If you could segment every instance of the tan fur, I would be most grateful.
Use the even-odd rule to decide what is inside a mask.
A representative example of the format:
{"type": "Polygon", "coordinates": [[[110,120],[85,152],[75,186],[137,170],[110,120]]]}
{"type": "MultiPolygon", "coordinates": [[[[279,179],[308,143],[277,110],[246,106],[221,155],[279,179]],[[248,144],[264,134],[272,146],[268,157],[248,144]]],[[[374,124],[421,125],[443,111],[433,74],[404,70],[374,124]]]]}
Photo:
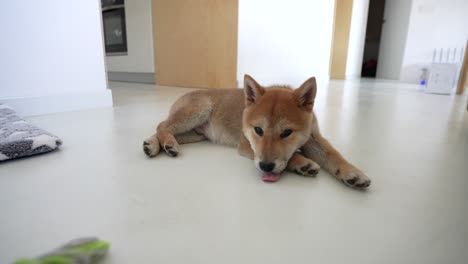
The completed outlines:
{"type": "Polygon", "coordinates": [[[168,118],[159,124],[156,133],[144,142],[144,152],[151,157],[157,155],[161,147],[169,156],[177,156],[179,152],[179,144],[191,143],[207,139],[215,143],[237,147],[240,154],[254,160],[256,166],[260,169],[260,161],[269,162],[275,165],[272,172],[280,173],[286,169],[305,176],[315,176],[321,167],[325,168],[328,172],[351,187],[366,188],[370,185],[370,181],[364,173],[345,160],[337,150],[320,134],[318,125],[312,109],[316,93],[316,83],[315,78],[310,78],[296,90],[283,86],[262,87],[251,77],[246,75],[244,81],[244,90],[237,89],[229,90],[208,90],[191,92],[179,98],[171,107],[168,118]],[[288,129],[293,131],[289,136],[283,138],[279,135],[288,129]],[[255,132],[255,127],[261,128],[262,136],[255,132]]]}

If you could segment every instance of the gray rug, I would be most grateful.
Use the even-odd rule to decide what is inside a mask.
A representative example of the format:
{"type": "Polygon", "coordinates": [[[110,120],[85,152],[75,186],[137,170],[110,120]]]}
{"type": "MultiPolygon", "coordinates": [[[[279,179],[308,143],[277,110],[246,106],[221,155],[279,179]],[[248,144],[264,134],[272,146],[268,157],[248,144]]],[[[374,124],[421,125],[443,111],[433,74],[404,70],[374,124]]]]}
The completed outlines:
{"type": "Polygon", "coordinates": [[[60,139],[53,135],[31,124],[17,116],[14,110],[3,104],[0,104],[0,161],[33,155],[51,151],[56,149],[63,143],[60,139]]]}

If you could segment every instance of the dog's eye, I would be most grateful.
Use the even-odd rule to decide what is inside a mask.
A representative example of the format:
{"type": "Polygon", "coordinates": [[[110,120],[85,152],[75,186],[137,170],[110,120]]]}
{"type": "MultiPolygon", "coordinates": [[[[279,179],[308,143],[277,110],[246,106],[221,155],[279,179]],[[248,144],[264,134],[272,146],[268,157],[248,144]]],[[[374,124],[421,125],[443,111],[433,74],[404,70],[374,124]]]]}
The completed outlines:
{"type": "Polygon", "coordinates": [[[290,134],[291,136],[292,130],[290,129],[285,129],[285,131],[284,129],[280,135],[281,138],[285,138],[289,136],[290,134]]]}
{"type": "Polygon", "coordinates": [[[263,136],[263,130],[259,127],[254,127],[255,132],[260,136],[263,136]]]}

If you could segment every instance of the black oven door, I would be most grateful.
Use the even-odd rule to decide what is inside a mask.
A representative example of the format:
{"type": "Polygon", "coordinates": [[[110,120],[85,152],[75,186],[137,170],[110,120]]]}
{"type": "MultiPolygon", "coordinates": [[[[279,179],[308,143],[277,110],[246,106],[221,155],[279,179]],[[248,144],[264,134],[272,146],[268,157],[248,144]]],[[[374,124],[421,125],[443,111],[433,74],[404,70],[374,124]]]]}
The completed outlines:
{"type": "Polygon", "coordinates": [[[106,54],[118,53],[127,53],[127,39],[126,35],[125,12],[125,8],[116,8],[112,9],[103,10],[103,23],[106,54]]]}

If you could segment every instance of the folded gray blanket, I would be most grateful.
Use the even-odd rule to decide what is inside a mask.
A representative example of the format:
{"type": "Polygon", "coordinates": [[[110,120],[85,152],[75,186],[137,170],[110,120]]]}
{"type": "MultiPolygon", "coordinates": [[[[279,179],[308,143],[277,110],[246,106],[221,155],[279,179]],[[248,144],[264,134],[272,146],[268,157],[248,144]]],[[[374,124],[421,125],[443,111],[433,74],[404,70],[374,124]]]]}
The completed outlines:
{"type": "Polygon", "coordinates": [[[3,104],[0,104],[0,161],[10,159],[21,157],[28,156],[51,151],[56,149],[63,143],[60,139],[53,135],[31,124],[17,116],[14,110],[3,104]]]}

